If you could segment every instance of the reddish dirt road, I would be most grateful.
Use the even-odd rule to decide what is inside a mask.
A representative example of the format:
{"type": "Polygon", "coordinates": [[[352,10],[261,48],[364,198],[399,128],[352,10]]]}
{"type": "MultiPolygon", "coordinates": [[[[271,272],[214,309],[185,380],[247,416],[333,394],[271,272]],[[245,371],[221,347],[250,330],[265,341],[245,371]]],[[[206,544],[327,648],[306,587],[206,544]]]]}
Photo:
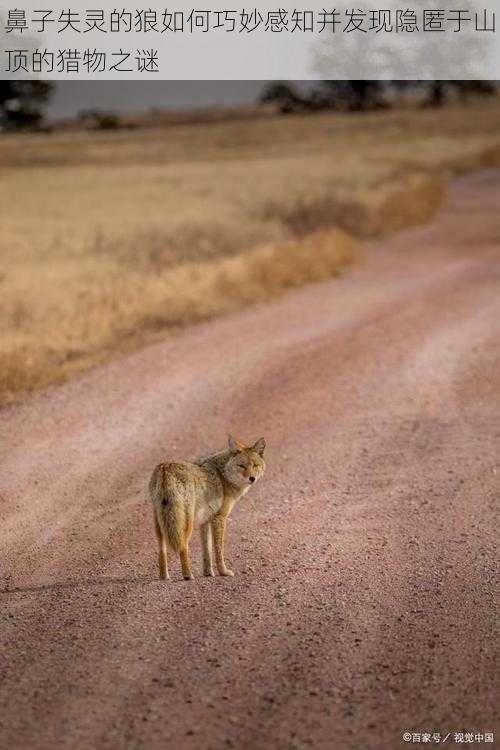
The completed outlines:
{"type": "MultiPolygon", "coordinates": [[[[448,203],[433,225],[405,232],[371,249],[365,262],[339,280],[294,292],[279,302],[201,326],[0,412],[1,575],[0,748],[158,748],[187,749],[398,748],[404,732],[493,732],[495,703],[494,630],[495,503],[500,494],[500,173],[489,172],[454,183],[448,203]],[[151,470],[165,456],[189,457],[218,447],[229,429],[242,439],[268,438],[268,474],[232,514],[227,552],[237,577],[181,581],[177,562],[171,584],[156,581],[156,544],[144,492],[151,470]]],[[[194,546],[195,569],[200,570],[199,546],[194,546]]]]}

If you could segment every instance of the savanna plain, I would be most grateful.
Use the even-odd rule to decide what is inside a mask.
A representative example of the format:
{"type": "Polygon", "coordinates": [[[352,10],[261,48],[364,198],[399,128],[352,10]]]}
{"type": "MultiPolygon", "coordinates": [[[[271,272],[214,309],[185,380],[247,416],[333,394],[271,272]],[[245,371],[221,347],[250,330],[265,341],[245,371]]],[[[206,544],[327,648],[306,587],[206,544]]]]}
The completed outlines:
{"type": "Polygon", "coordinates": [[[500,101],[452,105],[440,111],[401,109],[365,114],[330,113],[288,116],[264,113],[248,117],[102,132],[72,129],[36,134],[0,136],[0,401],[11,401],[34,389],[58,382],[107,358],[172,333],[187,322],[206,319],[250,303],[264,301],[294,287],[336,275],[363,256],[365,239],[383,236],[405,226],[427,222],[441,205],[450,175],[500,164],[500,101]]]}

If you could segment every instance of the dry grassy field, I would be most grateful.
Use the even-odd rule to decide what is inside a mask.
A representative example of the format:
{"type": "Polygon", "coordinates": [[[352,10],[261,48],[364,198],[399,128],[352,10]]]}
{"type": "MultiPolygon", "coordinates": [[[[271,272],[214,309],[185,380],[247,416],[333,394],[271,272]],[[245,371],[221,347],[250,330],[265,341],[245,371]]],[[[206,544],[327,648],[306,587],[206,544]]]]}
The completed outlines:
{"type": "Polygon", "coordinates": [[[500,163],[500,102],[493,101],[430,111],[397,110],[363,115],[328,114],[264,117],[111,132],[62,131],[49,134],[0,136],[0,401],[9,400],[26,391],[63,379],[115,353],[140,345],[187,321],[202,319],[280,293],[286,288],[335,275],[356,257],[358,241],[429,219],[441,203],[448,174],[500,163]]]}

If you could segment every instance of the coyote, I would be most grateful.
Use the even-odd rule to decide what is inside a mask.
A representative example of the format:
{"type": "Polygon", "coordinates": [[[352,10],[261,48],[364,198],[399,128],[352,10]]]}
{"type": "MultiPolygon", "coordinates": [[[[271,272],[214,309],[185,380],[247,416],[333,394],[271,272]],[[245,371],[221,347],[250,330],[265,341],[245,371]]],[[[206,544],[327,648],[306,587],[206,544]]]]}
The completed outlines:
{"type": "Polygon", "coordinates": [[[217,569],[221,576],[234,576],[233,571],[227,568],[224,557],[224,540],[226,520],[235,504],[264,473],[265,467],[263,456],[266,444],[262,437],[249,447],[229,436],[227,449],[194,462],[170,461],[158,464],[153,472],[149,485],[150,494],[153,505],[155,529],[159,547],[159,573],[161,579],[168,579],[167,545],[180,555],[182,574],[185,580],[192,579],[189,551],[189,542],[195,525],[200,527],[203,553],[203,571],[205,576],[214,576],[212,557],[212,541],[214,545],[217,569]]]}

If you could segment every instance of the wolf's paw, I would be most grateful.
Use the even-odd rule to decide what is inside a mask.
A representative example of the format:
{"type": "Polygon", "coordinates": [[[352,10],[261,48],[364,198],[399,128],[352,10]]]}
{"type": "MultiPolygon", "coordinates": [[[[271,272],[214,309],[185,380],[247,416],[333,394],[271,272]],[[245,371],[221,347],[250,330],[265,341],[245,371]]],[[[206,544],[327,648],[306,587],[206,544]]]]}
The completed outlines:
{"type": "Polygon", "coordinates": [[[227,568],[220,572],[221,577],[222,576],[227,577],[234,577],[234,572],[230,569],[227,568]]]}
{"type": "Polygon", "coordinates": [[[213,569],[208,569],[204,571],[204,576],[207,577],[214,577],[215,574],[214,573],[213,569]]]}
{"type": "Polygon", "coordinates": [[[194,578],[193,574],[188,574],[190,575],[185,575],[183,576],[184,580],[188,581],[189,580],[193,580],[194,578]]]}

